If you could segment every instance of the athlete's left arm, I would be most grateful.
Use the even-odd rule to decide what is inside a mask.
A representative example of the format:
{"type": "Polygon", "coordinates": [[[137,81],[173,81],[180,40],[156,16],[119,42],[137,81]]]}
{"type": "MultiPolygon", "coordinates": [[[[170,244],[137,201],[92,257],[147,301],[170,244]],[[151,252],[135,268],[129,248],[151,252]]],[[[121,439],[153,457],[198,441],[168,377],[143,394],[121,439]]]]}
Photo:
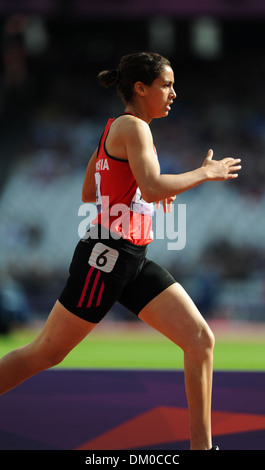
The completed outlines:
{"type": "Polygon", "coordinates": [[[85,202],[95,202],[96,200],[96,186],[95,179],[96,165],[97,153],[98,149],[96,149],[88,164],[85,175],[85,177],[82,190],[82,201],[85,202]]]}

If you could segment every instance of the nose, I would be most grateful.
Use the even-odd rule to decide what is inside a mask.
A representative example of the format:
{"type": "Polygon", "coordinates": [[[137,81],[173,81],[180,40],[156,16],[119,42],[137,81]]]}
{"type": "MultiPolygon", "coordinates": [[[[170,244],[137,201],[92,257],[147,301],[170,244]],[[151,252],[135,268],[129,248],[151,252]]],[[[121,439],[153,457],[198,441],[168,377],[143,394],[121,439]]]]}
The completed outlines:
{"type": "Polygon", "coordinates": [[[173,87],[172,88],[172,99],[174,99],[178,96],[177,95],[173,87]]]}

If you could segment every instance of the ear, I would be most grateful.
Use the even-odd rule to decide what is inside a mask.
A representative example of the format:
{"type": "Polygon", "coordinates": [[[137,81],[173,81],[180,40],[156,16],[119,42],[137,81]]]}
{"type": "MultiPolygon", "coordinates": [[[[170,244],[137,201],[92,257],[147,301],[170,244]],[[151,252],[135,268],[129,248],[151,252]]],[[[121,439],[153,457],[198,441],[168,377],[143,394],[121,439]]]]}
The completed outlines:
{"type": "Polygon", "coordinates": [[[141,96],[144,96],[145,94],[145,86],[142,82],[138,81],[134,84],[134,91],[141,96]]]}

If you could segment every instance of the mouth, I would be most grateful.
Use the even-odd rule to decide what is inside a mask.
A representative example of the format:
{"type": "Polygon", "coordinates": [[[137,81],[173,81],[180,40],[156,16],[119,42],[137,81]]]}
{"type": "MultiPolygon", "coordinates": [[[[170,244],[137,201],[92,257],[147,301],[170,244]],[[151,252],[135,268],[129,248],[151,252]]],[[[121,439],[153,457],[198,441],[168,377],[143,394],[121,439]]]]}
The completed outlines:
{"type": "Polygon", "coordinates": [[[166,108],[169,110],[171,110],[171,106],[173,102],[174,101],[170,101],[167,105],[166,108]]]}

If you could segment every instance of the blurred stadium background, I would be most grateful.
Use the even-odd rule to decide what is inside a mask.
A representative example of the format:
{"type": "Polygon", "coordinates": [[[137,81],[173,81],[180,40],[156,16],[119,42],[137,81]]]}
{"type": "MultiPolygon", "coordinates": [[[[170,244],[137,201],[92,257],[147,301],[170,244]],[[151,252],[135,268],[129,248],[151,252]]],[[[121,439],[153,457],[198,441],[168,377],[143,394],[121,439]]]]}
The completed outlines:
{"type": "MultiPolygon", "coordinates": [[[[207,319],[211,321],[246,323],[250,328],[257,324],[260,331],[265,321],[265,214],[265,3],[261,0],[154,1],[100,0],[95,2],[88,0],[0,0],[1,57],[0,66],[0,332],[7,333],[20,324],[26,324],[46,317],[64,284],[75,245],[78,240],[79,210],[85,168],[97,144],[106,120],[123,110],[115,91],[103,90],[97,83],[96,74],[106,67],[115,67],[123,54],[140,50],[154,50],[165,55],[171,60],[175,73],[175,87],[178,97],[168,118],[154,122],[151,125],[163,172],[180,172],[193,169],[201,164],[208,149],[213,148],[216,159],[229,155],[241,157],[243,168],[238,181],[226,183],[208,183],[178,197],[176,201],[176,218],[178,203],[187,205],[187,241],[185,249],[173,252],[167,250],[167,241],[157,240],[149,250],[150,256],[170,269],[191,295],[207,319]]],[[[136,321],[117,304],[108,317],[109,322],[136,321]]]]}

